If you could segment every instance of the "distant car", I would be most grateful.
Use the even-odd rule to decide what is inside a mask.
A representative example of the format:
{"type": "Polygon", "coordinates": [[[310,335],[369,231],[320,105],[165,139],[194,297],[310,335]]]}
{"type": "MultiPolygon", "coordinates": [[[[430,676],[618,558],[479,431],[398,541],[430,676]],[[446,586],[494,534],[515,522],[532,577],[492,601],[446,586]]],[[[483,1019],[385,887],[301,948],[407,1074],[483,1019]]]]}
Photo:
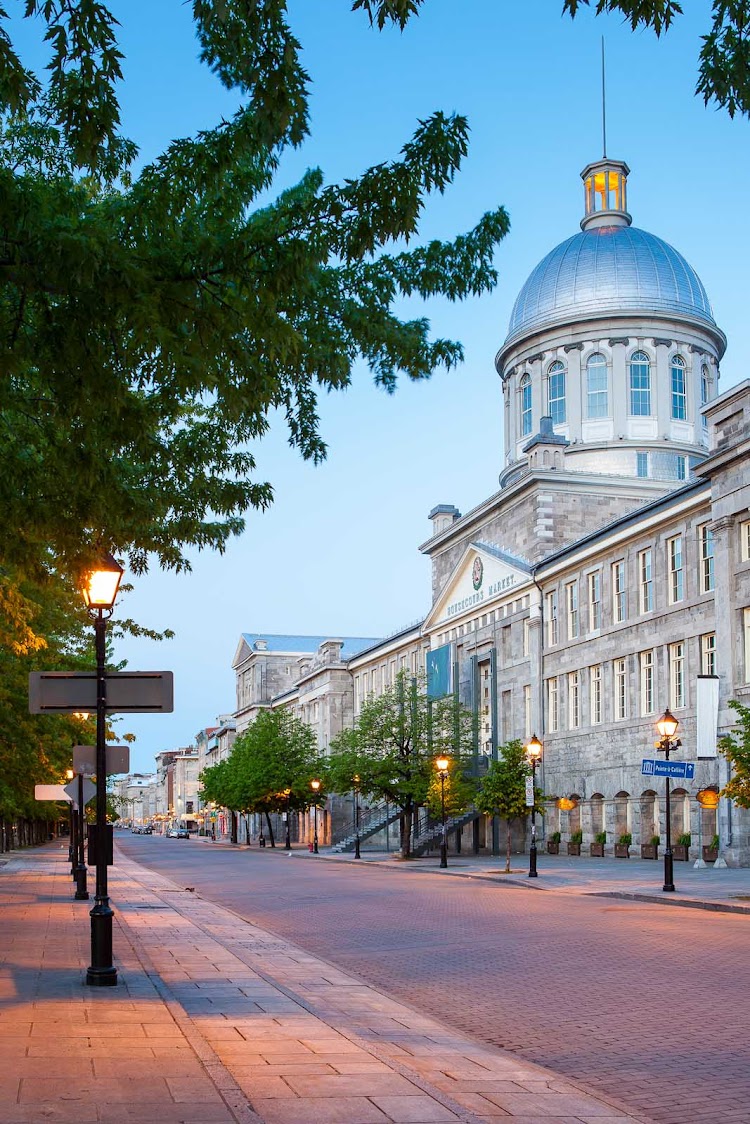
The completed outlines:
{"type": "Polygon", "coordinates": [[[190,838],[190,833],[186,828],[182,827],[178,828],[170,828],[165,833],[167,837],[176,838],[190,838]]]}

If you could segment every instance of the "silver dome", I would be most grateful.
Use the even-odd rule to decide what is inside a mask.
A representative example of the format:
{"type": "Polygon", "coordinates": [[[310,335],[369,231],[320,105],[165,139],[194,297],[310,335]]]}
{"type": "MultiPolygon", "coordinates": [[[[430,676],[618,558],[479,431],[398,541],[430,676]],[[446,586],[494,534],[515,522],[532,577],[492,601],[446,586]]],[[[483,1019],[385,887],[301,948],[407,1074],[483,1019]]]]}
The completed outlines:
{"type": "Polygon", "coordinates": [[[694,270],[672,246],[652,234],[631,226],[616,225],[586,229],[557,246],[537,265],[520,291],[511,315],[508,334],[503,348],[538,330],[587,318],[634,312],[683,317],[700,321],[719,334],[705,289],[694,270]]]}

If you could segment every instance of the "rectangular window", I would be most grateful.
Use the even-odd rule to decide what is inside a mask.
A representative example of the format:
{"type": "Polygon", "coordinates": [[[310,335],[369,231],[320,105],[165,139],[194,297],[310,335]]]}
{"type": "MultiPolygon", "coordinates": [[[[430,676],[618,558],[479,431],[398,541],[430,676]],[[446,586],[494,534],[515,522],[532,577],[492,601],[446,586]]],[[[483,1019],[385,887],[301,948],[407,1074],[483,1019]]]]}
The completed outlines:
{"type": "Polygon", "coordinates": [[[746,608],[743,611],[743,625],[744,647],[744,679],[745,683],[750,682],[750,609],[746,608]]]}
{"type": "Polygon", "coordinates": [[[567,627],[567,635],[569,640],[577,638],[579,634],[578,611],[578,586],[577,582],[573,582],[566,585],[565,589],[566,597],[567,627]]]}
{"type": "Polygon", "coordinates": [[[601,627],[601,575],[599,570],[589,574],[587,579],[588,591],[588,607],[589,629],[592,632],[599,631],[601,627]]]}
{"type": "Polygon", "coordinates": [[[750,520],[740,522],[740,553],[741,561],[750,561],[750,520]]]}
{"type": "Polygon", "coordinates": [[[670,708],[680,708],[685,706],[685,673],[684,642],[678,642],[668,646],[669,660],[670,708]]]}
{"type": "Polygon", "coordinates": [[[716,676],[716,638],[714,633],[701,635],[701,674],[712,676],[716,676]]]}
{"type": "Polygon", "coordinates": [[[587,367],[587,416],[591,419],[605,418],[608,414],[608,375],[606,363],[601,355],[597,355],[590,358],[587,367]]]}
{"type": "Polygon", "coordinates": [[[627,718],[627,680],[626,661],[623,657],[615,660],[613,665],[614,675],[614,685],[615,719],[620,720],[627,718]]]}
{"type": "Polygon", "coordinates": [[[687,479],[687,458],[684,456],[676,456],[676,473],[677,479],[683,481],[687,479]]]}
{"type": "Polygon", "coordinates": [[[558,686],[558,681],[557,677],[551,677],[547,682],[547,724],[550,732],[556,732],[559,727],[558,686]]]}
{"type": "Polygon", "coordinates": [[[558,643],[559,635],[558,612],[558,598],[557,591],[552,591],[546,595],[546,611],[547,641],[548,645],[554,645],[558,643]]]}
{"type": "Polygon", "coordinates": [[[575,729],[580,726],[580,696],[579,673],[575,671],[568,674],[568,728],[575,729]]]}
{"type": "Polygon", "coordinates": [[[620,623],[626,619],[626,599],[625,576],[625,565],[624,561],[619,561],[612,564],[612,586],[613,608],[613,619],[614,623],[620,623]]]}
{"type": "Polygon", "coordinates": [[[593,665],[590,669],[589,677],[590,681],[590,720],[592,725],[596,725],[602,722],[602,665],[593,665]]]}
{"type": "Polygon", "coordinates": [[[653,714],[655,709],[654,688],[654,651],[648,651],[640,653],[640,691],[641,713],[643,716],[653,714]]]}
{"type": "Polygon", "coordinates": [[[650,548],[639,553],[638,558],[639,592],[639,608],[641,613],[653,612],[653,582],[652,559],[652,550],[650,548]]]}
{"type": "Polygon", "coordinates": [[[524,732],[526,737],[530,737],[532,733],[531,724],[531,686],[527,684],[523,688],[524,712],[524,732]]]}
{"type": "Polygon", "coordinates": [[[669,583],[669,603],[673,604],[683,600],[684,592],[684,582],[682,536],[678,535],[668,541],[667,545],[668,555],[669,583]]]}
{"type": "Polygon", "coordinates": [[[707,593],[714,590],[714,536],[707,523],[699,527],[700,541],[700,593],[707,593]]]}
{"type": "Polygon", "coordinates": [[[648,453],[642,452],[637,452],[636,457],[637,476],[640,478],[648,478],[648,453]]]}

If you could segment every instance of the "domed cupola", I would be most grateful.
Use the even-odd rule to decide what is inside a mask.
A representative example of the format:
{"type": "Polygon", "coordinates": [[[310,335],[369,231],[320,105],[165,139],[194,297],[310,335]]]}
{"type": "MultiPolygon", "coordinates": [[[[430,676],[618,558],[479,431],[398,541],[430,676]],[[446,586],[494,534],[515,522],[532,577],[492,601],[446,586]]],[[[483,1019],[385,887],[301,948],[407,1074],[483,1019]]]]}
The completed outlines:
{"type": "Polygon", "coordinates": [[[549,417],[555,434],[568,442],[563,457],[555,462],[566,471],[641,477],[645,481],[675,483],[685,480],[707,451],[707,434],[700,407],[717,394],[718,366],[727,342],[715,321],[708,297],[698,275],[678,251],[658,237],[634,227],[627,206],[628,164],[605,158],[583,169],[585,211],[580,232],[555,247],[532,271],[513,305],[507,337],[495,361],[504,386],[506,467],[499,480],[505,485],[530,468],[525,446],[541,431],[540,418],[549,417]]]}

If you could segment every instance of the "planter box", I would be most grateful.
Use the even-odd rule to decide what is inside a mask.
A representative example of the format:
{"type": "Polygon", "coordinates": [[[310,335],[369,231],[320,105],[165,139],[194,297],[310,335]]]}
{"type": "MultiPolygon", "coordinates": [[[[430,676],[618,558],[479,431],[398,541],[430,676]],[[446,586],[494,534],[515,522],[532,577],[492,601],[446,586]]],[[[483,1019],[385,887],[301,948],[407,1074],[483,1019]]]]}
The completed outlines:
{"type": "Polygon", "coordinates": [[[672,849],[673,851],[673,859],[676,861],[688,861],[688,847],[684,845],[675,844],[672,849]]]}
{"type": "Polygon", "coordinates": [[[581,850],[581,844],[579,843],[567,842],[567,855],[580,856],[581,850]]]}
{"type": "Polygon", "coordinates": [[[641,858],[655,860],[658,858],[658,849],[657,845],[651,844],[641,844],[641,858]]]}
{"type": "Polygon", "coordinates": [[[704,845],[702,848],[702,857],[704,862],[715,862],[718,858],[718,849],[704,845]]]}
{"type": "Polygon", "coordinates": [[[625,844],[615,843],[614,848],[614,853],[616,858],[629,858],[629,846],[625,844]]]}
{"type": "Polygon", "coordinates": [[[592,842],[590,845],[590,853],[591,857],[604,857],[604,844],[600,843],[592,842]]]}
{"type": "Polygon", "coordinates": [[[547,853],[556,855],[559,854],[559,848],[560,844],[555,842],[548,842],[546,846],[547,853]]]}

